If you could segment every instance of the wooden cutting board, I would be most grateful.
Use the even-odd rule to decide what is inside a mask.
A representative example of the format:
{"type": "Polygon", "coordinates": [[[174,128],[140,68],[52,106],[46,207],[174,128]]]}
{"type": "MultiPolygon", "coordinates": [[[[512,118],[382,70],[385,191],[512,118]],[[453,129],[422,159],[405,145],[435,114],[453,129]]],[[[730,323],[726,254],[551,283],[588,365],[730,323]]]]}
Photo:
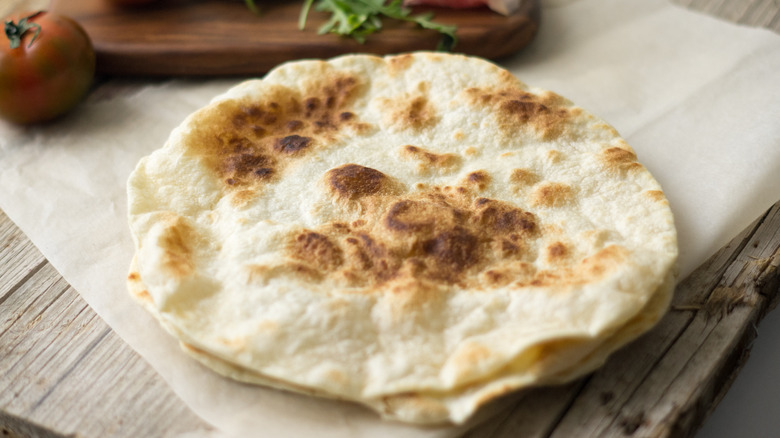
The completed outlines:
{"type": "MultiPolygon", "coordinates": [[[[318,35],[317,31],[329,15],[311,10],[306,28],[302,31],[298,29],[298,19],[303,0],[256,0],[262,14],[254,15],[241,0],[161,0],[151,5],[133,8],[113,6],[108,0],[53,0],[49,10],[70,16],[79,22],[91,37],[96,51],[98,72],[102,74],[160,76],[259,75],[285,61],[304,58],[325,58],[353,52],[388,54],[417,50],[434,50],[439,40],[439,33],[387,19],[383,21],[384,27],[381,32],[370,37],[364,44],[334,35],[318,35]]],[[[485,8],[462,10],[437,8],[414,9],[414,13],[433,12],[438,23],[458,25],[457,34],[459,41],[453,51],[495,59],[517,52],[531,42],[537,31],[539,20],[539,0],[521,0],[521,6],[517,14],[506,17],[485,8]]]]}

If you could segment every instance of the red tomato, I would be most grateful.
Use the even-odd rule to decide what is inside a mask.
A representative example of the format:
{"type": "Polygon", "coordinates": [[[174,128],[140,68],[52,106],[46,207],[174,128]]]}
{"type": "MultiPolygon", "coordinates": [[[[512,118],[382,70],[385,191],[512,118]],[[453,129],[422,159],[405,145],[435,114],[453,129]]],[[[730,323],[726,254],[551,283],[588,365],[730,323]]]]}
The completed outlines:
{"type": "Polygon", "coordinates": [[[63,114],[75,106],[85,95],[93,81],[95,69],[95,54],[90,40],[84,29],[69,17],[43,11],[5,20],[5,40],[0,36],[0,117],[19,124],[27,124],[48,121],[63,114]]]}

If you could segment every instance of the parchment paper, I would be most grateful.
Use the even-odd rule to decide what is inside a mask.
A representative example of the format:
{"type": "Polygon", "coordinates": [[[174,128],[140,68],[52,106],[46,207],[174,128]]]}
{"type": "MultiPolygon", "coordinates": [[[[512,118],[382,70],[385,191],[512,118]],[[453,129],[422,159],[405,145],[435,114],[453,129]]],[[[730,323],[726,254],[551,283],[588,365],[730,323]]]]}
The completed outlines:
{"type": "MultiPolygon", "coordinates": [[[[768,31],[737,26],[676,7],[663,0],[572,0],[545,2],[540,34],[527,50],[500,62],[526,83],[558,92],[613,124],[663,186],[671,202],[679,232],[681,274],[687,274],[780,198],[780,37],[768,31]]],[[[85,300],[128,344],[146,358],[187,405],[226,436],[363,436],[446,437],[458,432],[454,429],[420,429],[381,421],[365,409],[338,402],[324,401],[230,382],[205,369],[181,353],[176,342],[128,296],[124,284],[133,249],[126,223],[125,181],[139,158],[162,146],[170,131],[188,115],[239,80],[175,80],[148,84],[139,91],[131,81],[112,96],[98,90],[77,111],[61,121],[44,127],[22,128],[0,123],[0,206],[85,300]]]]}

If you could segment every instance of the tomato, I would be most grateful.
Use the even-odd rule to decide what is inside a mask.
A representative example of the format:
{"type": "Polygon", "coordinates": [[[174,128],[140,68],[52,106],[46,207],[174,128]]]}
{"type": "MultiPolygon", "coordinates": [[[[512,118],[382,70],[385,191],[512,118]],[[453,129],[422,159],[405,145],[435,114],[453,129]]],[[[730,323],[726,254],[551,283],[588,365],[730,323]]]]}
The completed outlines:
{"type": "Polygon", "coordinates": [[[0,37],[0,117],[15,123],[26,124],[48,121],[62,115],[74,107],[85,96],[93,81],[95,69],[95,53],[89,37],[80,25],[70,18],[50,12],[43,11],[12,18],[5,21],[6,40],[0,37]]]}

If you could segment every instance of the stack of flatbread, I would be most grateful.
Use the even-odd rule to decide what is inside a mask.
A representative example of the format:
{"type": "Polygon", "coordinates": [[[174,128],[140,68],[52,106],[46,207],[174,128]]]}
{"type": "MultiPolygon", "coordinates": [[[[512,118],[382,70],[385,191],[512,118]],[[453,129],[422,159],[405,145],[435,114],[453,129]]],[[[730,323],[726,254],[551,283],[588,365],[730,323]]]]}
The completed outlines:
{"type": "Polygon", "coordinates": [[[614,351],[651,327],[666,310],[675,281],[676,233],[669,205],[660,187],[626,142],[607,123],[552,92],[531,88],[488,61],[456,55],[416,53],[387,57],[357,55],[289,63],[276,68],[263,79],[243,82],[184,120],[161,149],[142,159],[128,181],[129,221],[137,252],[129,276],[130,290],[195,359],[225,376],[247,382],[365,404],[386,418],[417,423],[462,423],[484,403],[519,388],[567,381],[595,369],[614,351]]]}

